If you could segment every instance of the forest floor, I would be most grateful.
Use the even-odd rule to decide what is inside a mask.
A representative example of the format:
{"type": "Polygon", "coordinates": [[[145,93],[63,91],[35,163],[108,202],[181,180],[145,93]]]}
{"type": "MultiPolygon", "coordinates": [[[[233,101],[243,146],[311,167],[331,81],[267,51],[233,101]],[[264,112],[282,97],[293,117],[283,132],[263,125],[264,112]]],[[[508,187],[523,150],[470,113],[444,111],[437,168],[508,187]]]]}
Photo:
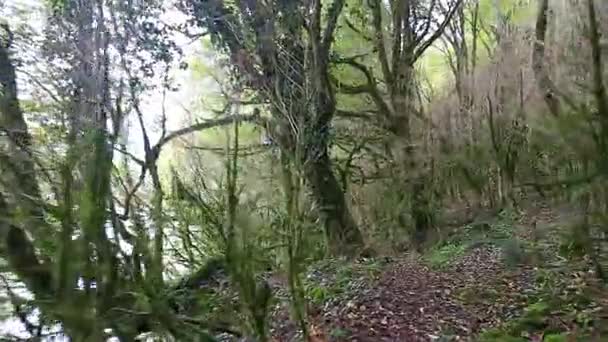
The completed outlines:
{"type": "MultiPolygon", "coordinates": [[[[588,294],[593,282],[586,268],[564,267],[564,263],[550,255],[558,244],[553,232],[574,222],[577,216],[571,211],[561,208],[552,208],[541,203],[532,206],[510,219],[495,217],[482,224],[469,224],[461,227],[448,238],[424,255],[374,258],[351,263],[332,261],[319,265],[307,275],[306,290],[310,304],[311,334],[315,341],[573,341],[608,341],[608,334],[601,338],[597,322],[601,317],[608,318],[608,297],[605,292],[588,294]],[[576,331],[585,330],[585,337],[575,339],[576,331]]],[[[271,331],[275,341],[295,341],[301,339],[294,324],[290,323],[286,301],[279,301],[274,313],[271,331]]]]}

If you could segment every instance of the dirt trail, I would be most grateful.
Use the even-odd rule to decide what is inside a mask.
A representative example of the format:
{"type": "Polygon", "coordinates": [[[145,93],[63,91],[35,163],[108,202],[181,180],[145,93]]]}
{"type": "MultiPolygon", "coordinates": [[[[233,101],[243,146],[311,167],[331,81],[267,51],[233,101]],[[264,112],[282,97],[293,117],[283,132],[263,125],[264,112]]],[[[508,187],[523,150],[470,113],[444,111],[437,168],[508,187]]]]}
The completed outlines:
{"type": "Polygon", "coordinates": [[[328,325],[337,326],[348,335],[334,340],[365,341],[431,341],[450,331],[454,334],[460,336],[465,336],[476,330],[477,322],[476,317],[453,299],[454,288],[450,285],[455,281],[447,274],[436,272],[413,262],[406,262],[395,266],[385,272],[382,278],[370,292],[348,302],[335,314],[329,315],[328,325]]]}
{"type": "Polygon", "coordinates": [[[522,309],[522,295],[531,290],[532,270],[528,268],[521,268],[514,270],[505,270],[500,261],[500,251],[491,247],[480,247],[472,251],[445,271],[435,271],[415,261],[400,261],[388,268],[377,282],[362,290],[349,300],[319,315],[324,330],[329,332],[328,341],[435,341],[441,337],[456,341],[466,340],[477,333],[482,328],[492,326],[504,318],[517,315],[522,309]],[[336,337],[335,331],[339,331],[341,336],[336,337]]]}
{"type": "MultiPolygon", "coordinates": [[[[518,315],[523,307],[523,299],[532,286],[533,269],[525,267],[507,270],[501,261],[500,249],[483,245],[470,251],[447,269],[440,271],[431,269],[418,260],[397,259],[384,270],[379,278],[360,287],[346,298],[317,309],[313,319],[322,336],[318,341],[407,341],[415,342],[438,341],[465,341],[476,335],[481,329],[493,326],[504,319],[518,315]]],[[[275,329],[275,341],[296,341],[293,325],[284,325],[275,329]]],[[[275,322],[288,317],[285,313],[281,318],[275,318],[275,322]]]]}
{"type": "MultiPolygon", "coordinates": [[[[494,326],[500,322],[519,315],[525,305],[526,296],[533,292],[534,278],[534,269],[528,266],[507,267],[503,261],[501,249],[490,245],[481,245],[469,250],[457,260],[441,271],[431,269],[419,260],[397,259],[385,268],[379,278],[360,287],[345,299],[319,309],[314,316],[314,322],[323,335],[318,341],[404,341],[408,342],[429,341],[469,341],[482,329],[494,326]]],[[[560,216],[546,206],[539,206],[522,216],[517,235],[524,237],[532,229],[534,220],[539,227],[551,225],[560,216]]],[[[292,328],[276,329],[275,341],[293,341],[292,328]]]]}

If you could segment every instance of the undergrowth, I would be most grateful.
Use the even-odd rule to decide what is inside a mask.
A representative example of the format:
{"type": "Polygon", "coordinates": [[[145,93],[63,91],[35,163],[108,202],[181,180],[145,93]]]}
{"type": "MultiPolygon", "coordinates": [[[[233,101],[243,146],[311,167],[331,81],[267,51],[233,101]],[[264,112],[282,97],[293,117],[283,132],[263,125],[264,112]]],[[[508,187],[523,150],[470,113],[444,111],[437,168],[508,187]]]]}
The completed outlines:
{"type": "Polygon", "coordinates": [[[493,245],[499,247],[503,250],[503,255],[508,263],[518,263],[522,261],[523,255],[523,249],[520,241],[514,238],[514,229],[515,215],[509,211],[502,211],[497,220],[492,222],[475,222],[463,227],[462,231],[460,231],[451,238],[441,242],[432,247],[423,255],[423,259],[433,268],[440,269],[447,267],[465,254],[468,250],[485,245],[493,245]]]}
{"type": "Polygon", "coordinates": [[[459,244],[452,242],[450,242],[438,247],[431,249],[426,257],[426,261],[434,268],[440,268],[448,265],[452,261],[463,255],[466,251],[468,247],[466,244],[459,244]]]}
{"type": "Polygon", "coordinates": [[[353,262],[341,259],[332,259],[330,260],[325,260],[311,266],[307,276],[304,281],[305,292],[308,300],[314,305],[320,306],[341,299],[351,291],[362,285],[367,281],[375,279],[380,275],[385,261],[378,259],[365,259],[358,262],[353,262]]]}
{"type": "Polygon", "coordinates": [[[571,265],[567,268],[561,267],[539,269],[536,278],[537,292],[536,296],[532,298],[525,315],[515,321],[509,322],[503,327],[497,330],[504,335],[513,336],[544,335],[547,342],[547,336],[556,341],[561,341],[558,336],[568,337],[567,341],[605,341],[603,340],[593,339],[598,336],[606,336],[608,329],[605,302],[607,295],[606,290],[590,273],[583,271],[576,271],[575,265],[571,265]]]}
{"type": "MultiPolygon", "coordinates": [[[[572,251],[573,239],[553,234],[545,234],[528,239],[521,236],[516,225],[516,216],[509,212],[504,212],[493,222],[477,222],[464,227],[452,238],[437,244],[423,255],[423,259],[433,268],[444,269],[456,262],[474,248],[486,245],[500,249],[505,271],[512,267],[523,266],[534,270],[531,289],[525,293],[515,293],[523,305],[523,310],[514,317],[478,335],[475,341],[490,342],[548,341],[552,342],[569,341],[606,341],[598,337],[608,335],[608,325],[605,321],[608,317],[608,293],[589,269],[589,262],[584,260],[574,264],[570,254],[564,252],[564,246],[570,247],[566,252],[572,251]]],[[[496,286],[471,287],[460,291],[459,297],[464,303],[474,306],[487,301],[493,302],[501,300],[508,288],[497,282],[496,286]]]]}
{"type": "Polygon", "coordinates": [[[544,299],[539,300],[527,306],[522,316],[507,322],[500,326],[481,333],[477,340],[481,342],[544,341],[558,342],[563,341],[601,341],[593,338],[597,335],[598,330],[593,325],[592,311],[581,311],[573,310],[570,306],[565,303],[557,303],[553,301],[544,299]]]}

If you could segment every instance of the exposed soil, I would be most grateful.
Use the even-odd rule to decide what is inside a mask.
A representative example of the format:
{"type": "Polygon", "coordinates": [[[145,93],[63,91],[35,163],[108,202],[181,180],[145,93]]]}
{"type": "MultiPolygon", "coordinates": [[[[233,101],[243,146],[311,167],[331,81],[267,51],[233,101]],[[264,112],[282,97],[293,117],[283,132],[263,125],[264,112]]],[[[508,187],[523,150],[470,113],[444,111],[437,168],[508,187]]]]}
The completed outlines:
{"type": "MultiPolygon", "coordinates": [[[[507,271],[500,261],[500,251],[491,247],[481,247],[473,250],[447,270],[435,271],[415,260],[397,260],[385,270],[380,278],[351,293],[347,299],[318,309],[313,318],[318,330],[324,333],[320,340],[339,341],[434,341],[442,337],[457,341],[467,340],[484,328],[492,326],[504,319],[518,315],[525,302],[525,294],[532,289],[532,269],[522,267],[507,271]]],[[[294,338],[293,326],[276,329],[276,341],[288,341],[294,338]]]]}
{"type": "MultiPolygon", "coordinates": [[[[463,341],[472,340],[482,329],[494,326],[503,321],[520,315],[526,303],[526,297],[533,291],[535,272],[533,267],[522,265],[508,268],[502,260],[501,250],[491,245],[482,245],[471,249],[445,269],[433,270],[416,258],[395,259],[385,267],[378,279],[361,282],[344,297],[321,307],[312,308],[312,331],[318,341],[463,341]]],[[[536,227],[542,227],[552,224],[559,215],[545,206],[539,206],[522,215],[518,234],[527,235],[536,227]]],[[[295,324],[288,323],[288,315],[284,306],[275,313],[272,332],[276,341],[288,341],[297,340],[295,324]]]]}

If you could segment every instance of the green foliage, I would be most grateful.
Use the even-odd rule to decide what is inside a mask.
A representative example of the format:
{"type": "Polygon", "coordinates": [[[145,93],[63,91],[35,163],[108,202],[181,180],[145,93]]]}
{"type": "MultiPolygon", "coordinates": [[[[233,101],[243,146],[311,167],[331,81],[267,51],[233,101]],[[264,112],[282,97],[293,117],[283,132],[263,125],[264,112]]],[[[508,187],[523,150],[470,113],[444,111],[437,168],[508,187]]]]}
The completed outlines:
{"type": "Polygon", "coordinates": [[[544,315],[548,314],[550,308],[549,304],[541,300],[537,302],[530,305],[525,309],[526,317],[531,319],[532,320],[537,320],[544,316],[544,315]]]}
{"type": "Polygon", "coordinates": [[[479,341],[515,341],[523,339],[527,341],[531,337],[544,336],[542,341],[562,341],[566,340],[588,341],[593,330],[601,329],[603,320],[598,314],[601,310],[589,290],[593,285],[587,284],[582,276],[570,276],[566,273],[562,273],[556,269],[540,269],[536,282],[536,291],[529,299],[529,303],[520,317],[508,321],[496,328],[483,332],[479,337],[479,341]],[[557,326],[554,322],[560,322],[557,326]]]}
{"type": "Polygon", "coordinates": [[[335,328],[330,332],[330,336],[337,339],[346,338],[349,336],[349,332],[347,330],[339,328],[335,328]]]}
{"type": "Polygon", "coordinates": [[[494,222],[487,222],[483,221],[475,222],[466,226],[461,230],[455,232],[451,238],[434,246],[425,253],[424,258],[432,267],[441,268],[448,266],[451,262],[456,260],[472,248],[487,244],[494,245],[502,249],[504,262],[513,266],[521,263],[527,260],[526,257],[525,245],[519,240],[513,237],[514,214],[508,211],[504,211],[499,214],[498,220],[494,222]]]}
{"type": "Polygon", "coordinates": [[[494,341],[527,341],[526,337],[533,333],[537,333],[546,327],[545,317],[549,312],[550,307],[547,303],[540,301],[530,305],[525,310],[523,316],[506,324],[505,326],[487,331],[480,335],[480,341],[485,341],[489,342],[494,341]]]}
{"type": "Polygon", "coordinates": [[[520,240],[513,238],[504,240],[501,245],[502,252],[503,262],[509,266],[515,266],[519,265],[523,263],[527,260],[527,253],[523,244],[520,240]]]}
{"type": "Polygon", "coordinates": [[[529,340],[523,337],[519,337],[511,336],[504,332],[498,329],[486,332],[480,336],[479,335],[478,341],[481,342],[528,342],[529,340]]]}
{"type": "Polygon", "coordinates": [[[439,268],[447,266],[453,261],[464,254],[467,249],[467,245],[461,244],[448,243],[440,247],[436,247],[431,249],[427,254],[426,258],[432,267],[439,268]]]}
{"type": "Polygon", "coordinates": [[[502,327],[489,330],[483,333],[479,337],[479,341],[485,342],[524,341],[529,341],[531,336],[542,336],[542,341],[546,342],[551,341],[555,342],[570,341],[586,341],[590,337],[584,333],[577,334],[566,332],[556,332],[544,331],[547,326],[545,318],[547,318],[549,306],[545,304],[539,305],[533,303],[524,316],[507,324],[502,327]]]}
{"type": "Polygon", "coordinates": [[[51,9],[56,10],[62,10],[65,8],[67,0],[46,0],[47,4],[49,5],[51,9]]]}
{"type": "Polygon", "coordinates": [[[545,336],[544,337],[543,341],[546,342],[567,342],[568,340],[568,335],[564,334],[549,334],[545,336]]]}
{"type": "MultiPolygon", "coordinates": [[[[105,300],[122,291],[132,293],[133,303],[121,309],[143,312],[146,316],[154,316],[151,322],[155,330],[170,329],[172,320],[178,320],[164,305],[165,297],[176,300],[177,312],[204,321],[212,321],[236,313],[229,324],[247,323],[242,328],[261,341],[267,337],[267,320],[272,294],[261,274],[267,271],[287,273],[292,305],[298,311],[305,331],[307,301],[320,305],[344,298],[358,281],[376,277],[383,267],[379,261],[372,259],[361,262],[338,260],[322,260],[325,247],[323,240],[324,230],[316,221],[320,209],[308,208],[309,201],[299,187],[302,183],[300,179],[289,181],[295,189],[290,197],[273,194],[282,187],[275,185],[279,176],[271,170],[259,177],[259,172],[274,167],[276,159],[254,155],[251,162],[240,160],[238,140],[233,147],[226,148],[220,144],[229,133],[219,127],[195,135],[195,145],[205,144],[214,150],[197,153],[178,153],[177,146],[165,152],[162,160],[156,165],[148,165],[148,160],[135,162],[130,165],[150,172],[158,166],[161,176],[171,167],[169,176],[151,192],[148,178],[142,179],[143,186],[133,194],[132,208],[121,208],[124,197],[134,184],[122,184],[128,173],[122,170],[111,175],[113,155],[106,153],[110,144],[114,144],[114,132],[101,134],[81,131],[71,126],[72,122],[80,122],[80,109],[72,111],[72,97],[79,93],[79,82],[71,82],[77,71],[85,70],[107,87],[107,94],[87,94],[93,99],[110,99],[106,114],[111,114],[111,124],[123,125],[117,117],[123,110],[129,113],[135,104],[147,102],[137,93],[140,89],[128,89],[132,84],[143,85],[143,81],[120,70],[115,59],[108,60],[109,71],[104,78],[94,74],[104,68],[102,54],[97,50],[91,60],[95,61],[93,69],[72,64],[80,59],[68,60],[61,56],[76,56],[71,39],[66,45],[57,40],[50,44],[48,53],[65,69],[60,72],[43,64],[31,69],[50,70],[51,79],[29,84],[25,88],[35,88],[32,92],[36,99],[36,93],[54,94],[61,98],[60,103],[49,103],[39,100],[19,99],[21,109],[43,125],[27,130],[34,137],[32,149],[20,146],[20,150],[30,152],[36,165],[25,173],[42,186],[39,198],[22,189],[17,189],[11,201],[26,203],[30,201],[41,207],[46,216],[38,219],[51,227],[42,234],[37,234],[31,226],[23,228],[32,239],[36,251],[33,258],[40,256],[41,264],[58,269],[56,278],[61,282],[66,274],[74,279],[99,280],[99,292],[94,301],[84,301],[82,314],[71,322],[83,323],[85,331],[89,320],[105,329],[111,315],[106,312],[97,316],[90,314],[108,304],[115,304],[105,300]],[[166,289],[162,283],[148,288],[148,276],[158,270],[157,278],[171,275],[176,264],[187,273],[187,291],[169,281],[166,289]],[[216,283],[209,281],[201,288],[201,283],[214,277],[209,275],[218,269],[227,270],[228,289],[223,288],[225,279],[216,283]],[[195,157],[201,159],[205,167],[184,170],[195,157]],[[66,136],[71,127],[76,130],[76,143],[69,142],[66,136]],[[150,236],[162,237],[155,247],[151,249],[150,236]],[[122,218],[117,211],[131,210],[130,216],[122,218]],[[58,176],[58,168],[67,165],[69,170],[58,176]],[[56,155],[46,155],[46,149],[61,151],[56,155]],[[64,232],[62,244],[57,242],[60,230],[64,232]],[[282,207],[286,203],[296,202],[300,205],[282,207]],[[301,279],[308,266],[309,277],[301,279]],[[162,271],[163,259],[168,269],[162,271]],[[223,163],[225,149],[228,162],[223,163]],[[69,181],[67,175],[74,176],[73,182],[69,181]],[[158,260],[161,269],[155,269],[158,260]],[[214,178],[214,173],[223,175],[214,178]],[[171,168],[179,168],[179,173],[171,168]],[[227,257],[228,265],[223,264],[227,257]]],[[[493,171],[496,165],[485,126],[484,97],[498,97],[502,87],[509,88],[510,84],[500,84],[498,77],[494,83],[495,89],[476,89],[470,108],[448,108],[450,136],[452,129],[460,130],[469,116],[482,125],[471,129],[477,131],[472,145],[458,152],[462,138],[458,137],[446,142],[453,150],[449,153],[435,153],[433,146],[437,138],[443,139],[448,120],[438,111],[420,113],[439,127],[423,128],[429,136],[429,148],[420,159],[432,159],[433,165],[429,182],[439,195],[429,197],[429,204],[423,214],[434,217],[444,205],[442,193],[449,188],[454,191],[454,198],[459,201],[473,189],[482,205],[497,192],[493,171]],[[485,91],[495,92],[488,96],[485,91]]],[[[590,238],[595,236],[577,227],[571,229],[559,228],[562,233],[559,251],[569,261],[558,260],[560,270],[551,269],[545,264],[537,271],[539,292],[522,316],[505,327],[483,335],[496,341],[520,341],[528,339],[530,334],[544,331],[544,341],[564,341],[566,335],[560,331],[552,334],[547,331],[548,317],[556,312],[570,324],[586,328],[596,323],[599,304],[594,301],[589,293],[589,284],[584,276],[575,276],[570,280],[572,265],[576,262],[587,263],[594,246],[590,238]]],[[[565,93],[577,93],[585,107],[580,112],[568,113],[558,120],[539,119],[543,113],[531,113],[526,120],[532,126],[529,149],[521,163],[531,165],[522,165],[518,172],[516,183],[526,183],[531,175],[552,181],[569,180],[606,169],[602,162],[592,163],[605,155],[600,140],[602,132],[595,124],[596,119],[590,116],[591,108],[586,102],[592,95],[565,89],[565,93]],[[540,163],[535,153],[545,153],[547,166],[540,163]]],[[[361,184],[349,184],[349,191],[356,187],[371,189],[377,200],[364,199],[364,204],[371,214],[361,219],[369,237],[392,247],[410,242],[412,220],[411,205],[401,186],[406,180],[382,173],[374,174],[372,169],[386,169],[386,160],[394,161],[390,155],[382,150],[392,132],[386,128],[391,122],[371,112],[370,121],[360,125],[357,121],[340,118],[340,126],[359,139],[359,133],[382,141],[362,150],[361,154],[371,159],[357,160],[356,168],[361,170],[361,184]],[[379,181],[375,178],[389,178],[389,181],[379,181]]],[[[501,248],[504,264],[517,267],[528,260],[529,243],[514,233],[517,215],[512,211],[502,211],[496,221],[476,222],[457,232],[455,236],[429,249],[423,257],[433,268],[444,268],[476,246],[488,244],[501,248]]],[[[380,64],[376,55],[377,50],[366,36],[373,36],[369,4],[362,0],[347,0],[344,10],[341,14],[331,51],[332,58],[357,56],[356,61],[369,68],[376,79],[375,84],[384,97],[389,98],[388,80],[382,80],[380,64]],[[361,30],[352,29],[351,22],[361,30]]],[[[510,25],[528,25],[535,14],[535,3],[531,1],[513,1],[479,0],[479,12],[484,28],[479,34],[476,79],[478,87],[483,87],[485,78],[499,76],[500,72],[494,75],[494,66],[501,67],[502,60],[493,59],[493,50],[496,46],[500,20],[504,19],[510,25]]],[[[233,65],[240,56],[252,63],[253,76],[257,75],[260,54],[265,53],[255,43],[264,43],[250,37],[256,29],[255,22],[237,15],[224,21],[236,24],[223,33],[229,39],[235,30],[243,48],[243,57],[235,52],[231,59],[214,50],[208,35],[200,41],[206,55],[204,59],[189,59],[192,81],[197,82],[214,78],[221,82],[226,81],[222,62],[230,61],[233,65]],[[247,26],[246,32],[238,32],[239,24],[247,26]]],[[[356,96],[341,94],[342,89],[335,89],[338,108],[353,111],[365,111],[376,108],[363,86],[368,81],[363,73],[351,66],[331,64],[331,82],[354,85],[356,96]]],[[[439,93],[452,95],[452,89],[446,76],[450,70],[443,51],[431,48],[418,62],[417,68],[421,77],[429,79],[431,84],[425,89],[429,94],[438,88],[439,93]]],[[[103,11],[109,23],[115,15],[120,26],[125,17],[133,18],[139,30],[141,23],[159,22],[157,16],[162,13],[152,6],[151,14],[142,16],[137,12],[125,12],[118,6],[109,11],[87,6],[90,2],[84,1],[79,4],[72,14],[88,14],[93,24],[88,31],[98,30],[103,11]]],[[[584,186],[557,186],[555,192],[567,195],[570,201],[580,201],[590,194],[594,195],[594,210],[605,211],[605,182],[584,181],[584,186]]],[[[52,39],[59,40],[72,35],[52,26],[61,23],[70,29],[77,28],[68,16],[62,17],[61,10],[71,7],[68,0],[45,0],[53,12],[45,30],[52,39]]],[[[121,51],[119,41],[132,36],[138,39],[126,41],[128,53],[147,39],[146,32],[132,32],[126,26],[113,28],[104,33],[98,32],[100,37],[106,33],[110,51],[121,51]],[[131,32],[122,38],[115,34],[131,32]]],[[[231,94],[203,93],[196,100],[194,111],[223,110],[231,94]]],[[[233,138],[246,143],[257,144],[259,136],[259,126],[248,123],[242,125],[233,138]]],[[[468,289],[459,294],[464,298],[494,299],[500,294],[496,287],[476,291],[468,289]]],[[[16,203],[16,209],[9,212],[17,225],[23,225],[32,219],[32,212],[23,209],[29,206],[16,203]]],[[[220,23],[206,11],[198,9],[194,18],[208,26],[208,32],[218,29],[220,23]]],[[[309,70],[309,59],[284,63],[276,58],[271,62],[296,68],[303,64],[301,72],[309,70]]],[[[589,70],[576,70],[558,65],[556,74],[577,74],[584,81],[589,70]]],[[[261,107],[266,106],[268,98],[258,98],[249,92],[243,96],[243,102],[254,102],[261,107]]],[[[166,46],[152,44],[153,48],[136,51],[151,55],[166,54],[166,46]]],[[[412,143],[418,144],[422,130],[418,131],[419,120],[413,119],[412,143]]],[[[504,117],[510,116],[512,100],[496,104],[505,109],[504,117]]],[[[276,38],[289,36],[285,25],[277,25],[276,38]]],[[[384,21],[387,47],[391,45],[389,20],[384,21]]],[[[244,10],[231,1],[224,2],[227,9],[237,12],[244,10]]],[[[143,60],[134,55],[127,58],[128,65],[142,64],[143,60]],[[142,63],[131,63],[137,59],[142,63]]],[[[421,94],[420,102],[429,103],[437,99],[431,95],[421,94]]],[[[273,96],[287,101],[289,96],[279,96],[283,89],[273,89],[273,96]]],[[[334,149],[331,157],[345,157],[349,153],[334,149]]],[[[334,338],[344,337],[347,332],[337,329],[331,333],[334,338]]],[[[308,99],[298,99],[288,106],[295,104],[309,106],[308,99]]],[[[388,20],[391,14],[386,6],[382,6],[382,16],[388,20]]],[[[14,184],[7,182],[0,190],[11,192],[14,184]]],[[[514,50],[529,48],[528,42],[522,42],[521,46],[514,44],[514,50]]],[[[307,121],[315,116],[306,117],[307,111],[295,110],[307,121]]],[[[471,32],[466,32],[465,36],[469,49],[471,46],[471,32]]],[[[293,165],[295,173],[306,169],[304,165],[293,165]]],[[[70,285],[68,296],[81,291],[70,285]]],[[[160,64],[151,63],[147,68],[159,69],[160,64]]],[[[468,8],[465,12],[466,21],[470,20],[471,13],[468,8]]],[[[306,87],[316,82],[301,82],[300,86],[306,87]]],[[[288,45],[281,41],[278,53],[288,45]]],[[[313,115],[325,108],[313,108],[313,115]]],[[[244,104],[238,111],[249,112],[244,104]]],[[[257,84],[253,81],[246,86],[255,88],[257,84]]],[[[19,158],[29,159],[29,156],[17,154],[19,158]]],[[[607,223],[602,221],[600,229],[605,229],[607,223]]],[[[0,220],[9,215],[2,211],[0,220]]],[[[280,88],[287,82],[276,82],[280,88]]],[[[70,304],[65,311],[74,311],[70,304]]],[[[24,62],[33,60],[29,54],[24,62]]],[[[242,84],[232,83],[233,86],[240,88],[242,84]]],[[[568,84],[561,79],[556,84],[568,84]]],[[[272,10],[278,14],[285,9],[272,10]]],[[[565,27],[555,32],[565,31],[569,27],[565,27]]],[[[304,41],[311,38],[302,34],[304,41]]],[[[189,1],[200,5],[205,2],[189,1]]],[[[534,246],[546,250],[544,245],[534,246]]],[[[291,37],[301,37],[299,32],[291,37]]],[[[59,307],[66,303],[59,300],[59,307]]],[[[230,89],[222,84],[222,90],[230,89]]],[[[534,96],[525,96],[532,101],[534,96]]],[[[324,113],[330,118],[333,113],[324,113]]],[[[599,245],[598,250],[606,255],[599,245]]],[[[84,113],[91,116],[98,113],[84,113]]],[[[560,54],[559,46],[555,53],[560,54]]],[[[148,11],[147,5],[142,11],[148,11]]],[[[0,303],[5,304],[5,297],[0,303]]]]}
{"type": "Polygon", "coordinates": [[[321,306],[329,302],[338,300],[349,294],[351,288],[359,282],[375,279],[380,273],[383,267],[381,260],[370,259],[359,262],[354,262],[342,259],[330,259],[321,261],[310,266],[308,275],[305,279],[304,284],[306,296],[313,304],[321,306]]]}
{"type": "Polygon", "coordinates": [[[267,339],[268,330],[267,323],[267,318],[269,307],[272,297],[272,292],[268,284],[265,280],[258,276],[261,272],[260,265],[257,261],[257,257],[259,248],[255,243],[255,239],[248,239],[249,233],[255,231],[241,214],[241,219],[238,223],[238,234],[234,236],[235,241],[232,242],[232,246],[228,251],[229,255],[228,258],[229,272],[238,292],[240,301],[247,316],[248,327],[255,337],[261,341],[267,339]]]}
{"type": "Polygon", "coordinates": [[[576,224],[565,228],[559,231],[561,232],[559,250],[560,255],[569,259],[579,259],[583,257],[587,254],[588,246],[588,238],[584,235],[580,224],[576,224]]]}
{"type": "Polygon", "coordinates": [[[313,304],[320,305],[326,302],[330,299],[336,296],[340,292],[333,292],[333,287],[326,287],[311,283],[305,288],[306,296],[313,304]]]}

